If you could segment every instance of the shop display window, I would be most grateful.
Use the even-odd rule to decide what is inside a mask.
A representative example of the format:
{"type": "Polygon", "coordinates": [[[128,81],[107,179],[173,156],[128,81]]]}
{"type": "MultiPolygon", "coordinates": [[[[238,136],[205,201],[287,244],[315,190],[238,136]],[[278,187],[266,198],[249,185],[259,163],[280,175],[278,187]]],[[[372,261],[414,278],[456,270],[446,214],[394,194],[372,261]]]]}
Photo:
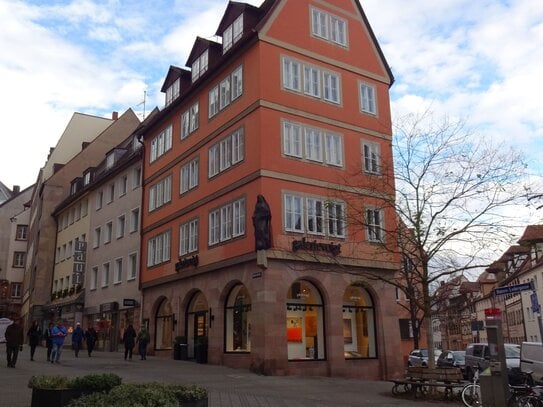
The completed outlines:
{"type": "Polygon", "coordinates": [[[298,281],[293,284],[289,290],[286,308],[287,313],[286,324],[286,334],[289,360],[321,360],[325,358],[323,311],[322,297],[316,287],[312,284],[306,281],[298,281]]]}
{"type": "Polygon", "coordinates": [[[225,310],[226,344],[226,352],[250,352],[251,346],[251,298],[246,287],[240,284],[233,288],[229,295],[225,310]]]}
{"type": "Polygon", "coordinates": [[[195,357],[195,347],[199,338],[208,336],[208,322],[209,306],[206,298],[202,292],[197,292],[192,298],[189,303],[186,319],[186,323],[188,344],[188,357],[191,358],[195,357]]]}
{"type": "Polygon", "coordinates": [[[375,318],[373,303],[369,294],[364,288],[357,286],[349,286],[345,292],[343,300],[343,322],[344,354],[346,359],[365,358],[373,358],[377,357],[376,350],[376,341],[375,318]]]}
{"type": "Polygon", "coordinates": [[[160,305],[157,312],[156,319],[156,349],[172,349],[173,343],[173,339],[172,335],[173,329],[173,314],[171,305],[168,300],[164,299],[160,305]]]}

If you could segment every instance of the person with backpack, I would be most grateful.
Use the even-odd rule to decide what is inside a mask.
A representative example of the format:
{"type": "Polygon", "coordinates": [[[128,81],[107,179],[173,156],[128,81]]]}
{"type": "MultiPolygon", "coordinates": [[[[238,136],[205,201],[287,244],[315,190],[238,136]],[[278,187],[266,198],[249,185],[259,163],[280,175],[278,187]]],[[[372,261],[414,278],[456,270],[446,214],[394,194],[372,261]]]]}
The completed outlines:
{"type": "Polygon", "coordinates": [[[147,347],[149,340],[149,335],[146,329],[142,327],[137,337],[138,347],[139,352],[140,356],[140,360],[146,360],[147,348],[147,347]]]}
{"type": "Polygon", "coordinates": [[[38,345],[40,341],[41,337],[41,331],[40,329],[37,321],[34,321],[29,329],[27,333],[28,339],[29,337],[30,355],[30,360],[34,362],[34,356],[36,348],[38,345]]]}

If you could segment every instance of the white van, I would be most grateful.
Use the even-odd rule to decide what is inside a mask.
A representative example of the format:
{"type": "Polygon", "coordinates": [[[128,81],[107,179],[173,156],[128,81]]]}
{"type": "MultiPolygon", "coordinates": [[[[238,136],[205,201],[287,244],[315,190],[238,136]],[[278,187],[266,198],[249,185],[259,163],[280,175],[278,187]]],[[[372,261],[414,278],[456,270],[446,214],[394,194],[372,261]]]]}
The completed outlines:
{"type": "Polygon", "coordinates": [[[534,380],[539,383],[543,383],[543,346],[541,342],[523,342],[521,346],[521,350],[520,367],[523,372],[532,372],[532,376],[534,380]]]}

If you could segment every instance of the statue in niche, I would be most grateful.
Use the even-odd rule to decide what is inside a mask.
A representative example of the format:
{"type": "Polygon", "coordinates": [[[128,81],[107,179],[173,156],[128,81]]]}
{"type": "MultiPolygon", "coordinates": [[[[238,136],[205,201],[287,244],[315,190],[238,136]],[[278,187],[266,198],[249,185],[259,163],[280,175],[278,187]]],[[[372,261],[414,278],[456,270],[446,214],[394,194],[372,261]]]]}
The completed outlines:
{"type": "Polygon", "coordinates": [[[255,237],[255,250],[265,250],[271,247],[270,225],[271,217],[271,213],[270,208],[263,195],[259,194],[257,200],[252,218],[253,222],[255,237]]]}

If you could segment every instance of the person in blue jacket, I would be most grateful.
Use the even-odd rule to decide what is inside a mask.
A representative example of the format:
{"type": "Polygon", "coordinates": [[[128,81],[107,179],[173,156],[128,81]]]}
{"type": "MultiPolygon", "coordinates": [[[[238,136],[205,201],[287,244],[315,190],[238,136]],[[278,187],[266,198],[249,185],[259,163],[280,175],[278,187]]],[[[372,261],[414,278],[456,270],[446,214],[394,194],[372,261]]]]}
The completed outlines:
{"type": "Polygon", "coordinates": [[[67,330],[64,325],[63,321],[59,320],[56,325],[52,330],[52,334],[53,348],[51,355],[51,363],[60,363],[60,358],[65,338],[67,335],[67,330]]]}
{"type": "Polygon", "coordinates": [[[72,347],[74,351],[76,359],[77,357],[78,359],[79,352],[82,346],[82,342],[84,337],[84,331],[82,330],[80,322],[76,322],[76,327],[73,331],[72,334],[72,347]]]}

